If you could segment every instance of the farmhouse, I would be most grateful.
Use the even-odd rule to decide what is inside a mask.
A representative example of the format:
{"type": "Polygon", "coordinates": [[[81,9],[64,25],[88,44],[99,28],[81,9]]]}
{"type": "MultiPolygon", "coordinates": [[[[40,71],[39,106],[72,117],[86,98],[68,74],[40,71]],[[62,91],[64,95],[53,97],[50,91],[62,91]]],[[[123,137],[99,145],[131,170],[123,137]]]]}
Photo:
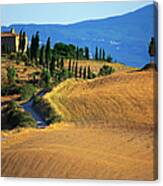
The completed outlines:
{"type": "MultiPolygon", "coordinates": [[[[4,53],[18,52],[19,50],[20,41],[20,37],[19,34],[17,34],[13,28],[12,28],[10,32],[2,32],[1,35],[1,52],[4,53]]],[[[27,49],[28,41],[27,34],[25,37],[25,44],[24,53],[27,49]]]]}

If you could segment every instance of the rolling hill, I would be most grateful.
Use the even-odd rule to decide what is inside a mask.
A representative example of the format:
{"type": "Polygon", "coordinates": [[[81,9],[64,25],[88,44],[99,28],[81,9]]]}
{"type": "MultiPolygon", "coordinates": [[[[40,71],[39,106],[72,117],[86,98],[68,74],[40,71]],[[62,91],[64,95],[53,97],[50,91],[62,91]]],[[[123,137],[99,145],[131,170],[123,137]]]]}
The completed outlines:
{"type": "Polygon", "coordinates": [[[140,67],[149,61],[148,54],[148,45],[151,37],[154,36],[154,30],[153,25],[155,18],[155,5],[148,5],[138,10],[119,16],[111,17],[103,19],[95,20],[90,20],[68,25],[48,24],[41,25],[35,24],[14,24],[7,27],[2,25],[2,31],[6,31],[14,27],[17,33],[22,29],[28,33],[29,39],[38,31],[40,32],[41,43],[45,43],[50,35],[51,39],[52,46],[57,42],[73,43],[73,44],[81,46],[88,46],[91,50],[91,54],[93,57],[96,46],[104,48],[108,52],[112,54],[113,58],[130,66],[140,67]]]}
{"type": "Polygon", "coordinates": [[[154,144],[156,141],[155,131],[156,125],[155,121],[156,113],[154,102],[155,96],[153,87],[155,82],[154,79],[156,73],[152,68],[145,71],[120,71],[109,76],[93,79],[95,80],[80,80],[70,79],[62,83],[44,96],[44,99],[49,102],[54,109],[63,116],[63,122],[50,126],[44,130],[38,129],[23,129],[19,131],[3,132],[2,153],[2,176],[63,178],[80,178],[103,179],[121,179],[152,180],[157,178],[157,170],[155,158],[156,150],[154,144]]]}
{"type": "Polygon", "coordinates": [[[128,71],[121,71],[114,73],[110,76],[103,77],[88,81],[71,79],[65,81],[44,96],[44,99],[50,103],[53,108],[59,112],[63,117],[65,122],[72,122],[81,125],[87,125],[95,123],[95,125],[106,124],[109,128],[109,125],[129,127],[146,127],[148,126],[153,127],[154,123],[154,115],[152,111],[155,110],[153,102],[154,102],[154,90],[151,88],[155,86],[154,85],[153,78],[154,78],[153,69],[146,71],[136,71],[132,72],[127,70],[128,71]]]}

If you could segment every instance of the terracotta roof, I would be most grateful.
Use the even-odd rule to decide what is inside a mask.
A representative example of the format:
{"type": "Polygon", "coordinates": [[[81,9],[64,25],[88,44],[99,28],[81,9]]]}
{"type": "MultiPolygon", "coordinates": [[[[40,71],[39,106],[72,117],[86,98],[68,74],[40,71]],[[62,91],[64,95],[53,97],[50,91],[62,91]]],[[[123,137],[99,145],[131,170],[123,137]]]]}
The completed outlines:
{"type": "Polygon", "coordinates": [[[1,37],[12,37],[19,36],[17,34],[9,32],[2,32],[1,35],[1,37]]]}

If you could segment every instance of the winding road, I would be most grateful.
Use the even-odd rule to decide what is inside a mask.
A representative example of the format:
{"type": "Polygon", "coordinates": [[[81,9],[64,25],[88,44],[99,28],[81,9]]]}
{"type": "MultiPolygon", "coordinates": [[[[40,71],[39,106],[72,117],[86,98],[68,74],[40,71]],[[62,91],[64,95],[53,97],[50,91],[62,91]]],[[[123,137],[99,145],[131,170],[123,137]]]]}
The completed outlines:
{"type": "MultiPolygon", "coordinates": [[[[34,101],[34,97],[35,96],[31,97],[31,99],[26,102],[27,103],[21,104],[21,106],[26,112],[31,113],[31,114],[33,118],[37,123],[37,127],[40,128],[47,126],[47,124],[45,120],[40,116],[40,114],[33,109],[32,105],[34,101]]],[[[46,89],[44,89],[38,93],[37,96],[43,97],[42,96],[49,91],[46,89]]]]}

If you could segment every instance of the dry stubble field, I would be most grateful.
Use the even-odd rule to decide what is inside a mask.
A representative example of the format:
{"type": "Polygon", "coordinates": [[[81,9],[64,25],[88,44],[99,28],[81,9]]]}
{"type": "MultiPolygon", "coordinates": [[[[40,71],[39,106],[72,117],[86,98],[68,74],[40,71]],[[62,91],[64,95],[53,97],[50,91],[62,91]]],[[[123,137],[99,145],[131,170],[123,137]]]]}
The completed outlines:
{"type": "Polygon", "coordinates": [[[153,89],[155,72],[150,70],[139,72],[118,72],[109,76],[86,81],[78,80],[68,80],[60,85],[51,92],[43,96],[51,105],[57,111],[63,116],[63,122],[58,124],[53,125],[43,130],[33,129],[23,129],[18,133],[13,131],[9,133],[3,133],[4,140],[2,143],[2,176],[35,177],[75,178],[113,179],[123,179],[152,180],[156,178],[156,167],[154,142],[156,142],[156,137],[154,132],[156,128],[155,117],[156,115],[154,101],[155,98],[153,89]]]}

